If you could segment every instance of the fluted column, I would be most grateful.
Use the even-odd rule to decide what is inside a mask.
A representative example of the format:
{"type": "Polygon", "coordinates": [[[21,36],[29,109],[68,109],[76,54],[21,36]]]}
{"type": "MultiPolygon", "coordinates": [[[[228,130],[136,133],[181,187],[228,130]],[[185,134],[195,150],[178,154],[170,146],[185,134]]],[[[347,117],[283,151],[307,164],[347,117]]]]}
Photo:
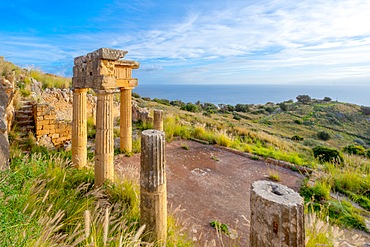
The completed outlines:
{"type": "Polygon", "coordinates": [[[154,110],[154,129],[161,131],[163,131],[163,111],[161,110],[154,110]]]}
{"type": "Polygon", "coordinates": [[[140,207],[140,225],[146,225],[147,234],[145,240],[152,241],[158,241],[160,246],[165,245],[167,236],[167,205],[166,178],[165,155],[165,138],[163,132],[155,130],[146,130],[142,132],[141,143],[141,162],[140,185],[140,194],[141,198],[140,207]]]}
{"type": "Polygon", "coordinates": [[[87,158],[87,125],[86,102],[86,96],[87,88],[74,88],[73,91],[73,108],[72,131],[72,161],[74,166],[80,169],[86,166],[87,158]]]}
{"type": "Polygon", "coordinates": [[[274,247],[303,247],[305,243],[304,212],[304,207],[303,198],[295,191],[283,185],[268,181],[256,181],[251,185],[250,200],[251,215],[250,226],[250,246],[253,247],[267,246],[274,247]]]}
{"type": "Polygon", "coordinates": [[[101,186],[106,179],[113,181],[114,179],[114,169],[113,162],[114,152],[113,123],[113,91],[107,90],[97,90],[97,99],[96,122],[96,132],[95,155],[95,186],[101,186]]]}
{"type": "Polygon", "coordinates": [[[120,150],[128,152],[132,152],[132,102],[131,104],[132,98],[131,93],[132,89],[130,88],[120,88],[120,150]]]}

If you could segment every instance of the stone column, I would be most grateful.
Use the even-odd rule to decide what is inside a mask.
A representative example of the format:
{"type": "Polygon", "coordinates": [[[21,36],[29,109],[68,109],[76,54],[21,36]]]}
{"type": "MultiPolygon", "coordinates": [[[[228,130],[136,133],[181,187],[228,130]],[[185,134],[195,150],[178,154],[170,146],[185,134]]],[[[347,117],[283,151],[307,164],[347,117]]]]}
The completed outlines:
{"type": "Polygon", "coordinates": [[[142,132],[141,143],[141,147],[142,151],[141,156],[140,191],[141,199],[140,208],[141,212],[140,223],[141,225],[145,224],[148,232],[146,236],[146,240],[151,241],[159,241],[160,246],[165,245],[167,236],[167,204],[165,156],[165,137],[163,132],[155,130],[146,130],[142,132]]]}
{"type": "Polygon", "coordinates": [[[73,91],[73,109],[72,132],[72,161],[74,166],[80,169],[86,166],[87,158],[87,118],[86,109],[87,111],[86,102],[86,96],[87,88],[74,88],[73,91]]]}
{"type": "Polygon", "coordinates": [[[154,110],[154,129],[156,130],[163,131],[163,111],[161,110],[154,110]]]}
{"type": "Polygon", "coordinates": [[[131,104],[132,98],[131,93],[132,89],[130,88],[120,88],[120,150],[128,152],[132,152],[132,102],[131,104]]]}
{"type": "Polygon", "coordinates": [[[304,206],[302,197],[293,190],[283,185],[268,181],[256,181],[251,186],[250,206],[251,210],[250,233],[250,246],[253,247],[267,246],[274,247],[303,247],[305,243],[304,216],[304,206]]]}
{"type": "Polygon", "coordinates": [[[114,150],[113,125],[113,91],[107,90],[97,90],[97,99],[96,122],[96,132],[95,155],[95,186],[101,186],[106,179],[113,181],[114,179],[114,168],[113,164],[114,150]]]}

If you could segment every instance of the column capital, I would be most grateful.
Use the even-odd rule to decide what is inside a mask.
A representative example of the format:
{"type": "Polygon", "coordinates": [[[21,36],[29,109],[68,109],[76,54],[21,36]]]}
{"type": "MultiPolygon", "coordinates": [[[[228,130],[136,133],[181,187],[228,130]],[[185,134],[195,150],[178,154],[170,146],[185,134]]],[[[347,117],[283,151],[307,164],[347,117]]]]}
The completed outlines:
{"type": "Polygon", "coordinates": [[[93,90],[98,94],[112,94],[116,92],[116,90],[114,89],[107,89],[105,90],[93,90]]]}

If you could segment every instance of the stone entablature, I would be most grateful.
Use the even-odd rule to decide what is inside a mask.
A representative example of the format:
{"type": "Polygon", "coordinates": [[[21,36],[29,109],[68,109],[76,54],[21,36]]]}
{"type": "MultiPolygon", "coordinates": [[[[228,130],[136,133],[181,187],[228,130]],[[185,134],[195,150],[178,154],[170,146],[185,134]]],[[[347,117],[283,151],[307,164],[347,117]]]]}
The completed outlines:
{"type": "Polygon", "coordinates": [[[138,80],[135,78],[131,78],[132,74],[132,69],[136,69],[139,68],[139,62],[128,60],[121,60],[127,53],[127,51],[115,50],[106,48],[102,48],[83,56],[75,57],[74,63],[72,83],[73,88],[91,88],[95,90],[103,90],[121,88],[135,88],[138,84],[138,80]]]}

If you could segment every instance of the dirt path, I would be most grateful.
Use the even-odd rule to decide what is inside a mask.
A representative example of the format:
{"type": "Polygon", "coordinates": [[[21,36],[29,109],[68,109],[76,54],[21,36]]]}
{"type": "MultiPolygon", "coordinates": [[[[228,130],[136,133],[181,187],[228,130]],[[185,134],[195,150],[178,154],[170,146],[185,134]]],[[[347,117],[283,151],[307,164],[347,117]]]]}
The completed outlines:
{"type": "MultiPolygon", "coordinates": [[[[295,190],[299,188],[303,176],[292,171],[266,164],[262,161],[257,161],[211,146],[189,141],[175,141],[166,145],[168,204],[174,209],[180,207],[182,210],[179,216],[185,223],[188,234],[194,241],[194,246],[222,246],[221,241],[227,246],[232,242],[237,246],[248,246],[249,232],[249,225],[248,221],[250,216],[249,197],[251,183],[257,180],[266,179],[271,171],[277,172],[281,179],[281,183],[295,190]],[[237,234],[236,240],[223,235],[219,238],[216,232],[209,224],[212,220],[217,220],[236,230],[237,234]],[[190,149],[186,151],[185,146],[190,149]]],[[[116,161],[117,170],[127,174],[130,170],[137,174],[131,174],[138,178],[138,168],[140,164],[140,154],[129,157],[122,157],[116,161]]]]}

